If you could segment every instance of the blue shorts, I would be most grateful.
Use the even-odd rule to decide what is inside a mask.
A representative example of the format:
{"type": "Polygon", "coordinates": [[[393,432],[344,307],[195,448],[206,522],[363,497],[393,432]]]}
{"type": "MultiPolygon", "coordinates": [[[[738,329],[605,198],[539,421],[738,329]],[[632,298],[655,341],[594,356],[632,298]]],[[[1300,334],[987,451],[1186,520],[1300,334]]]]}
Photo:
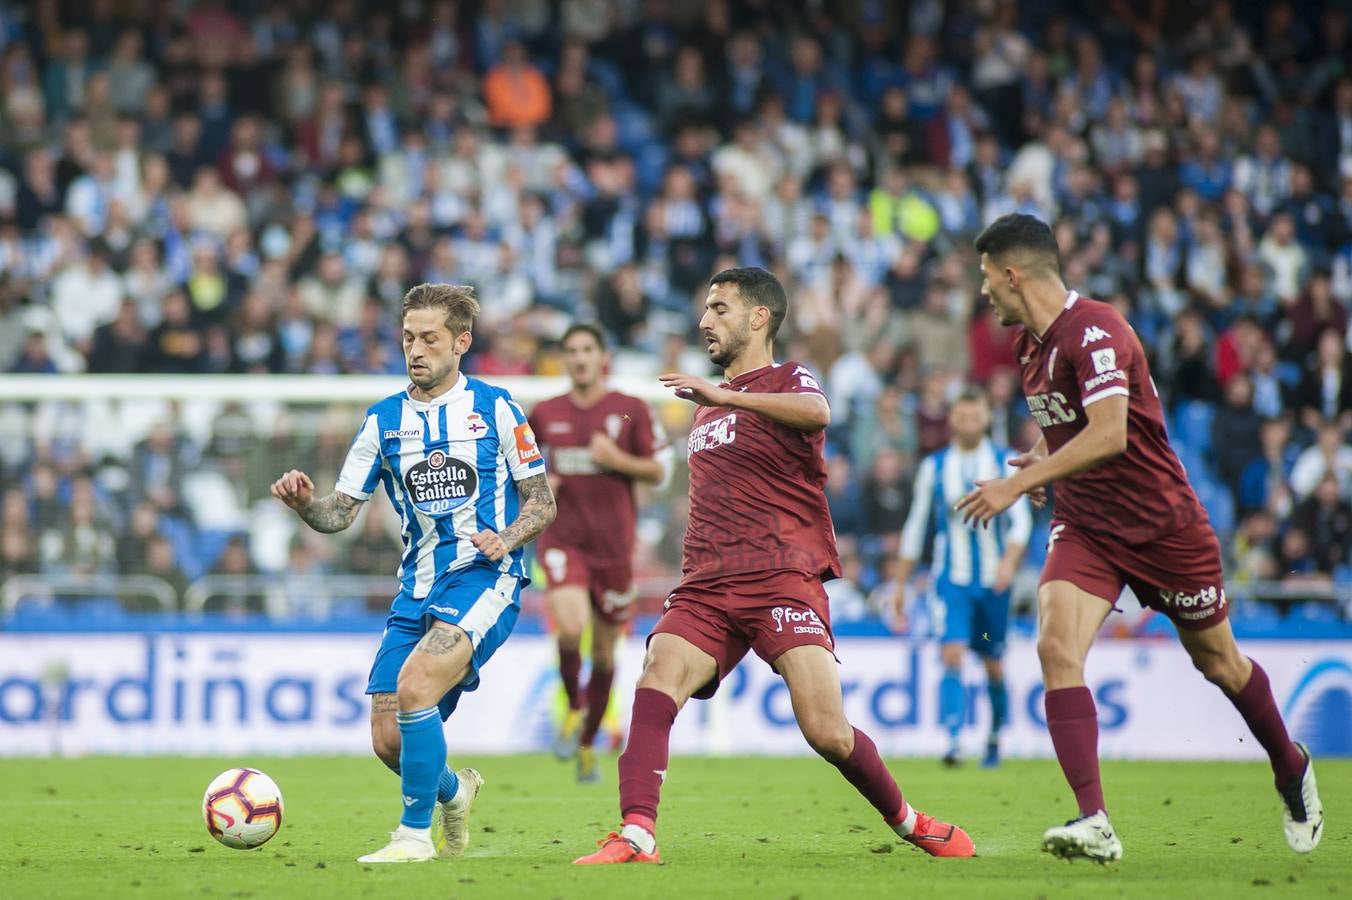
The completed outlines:
{"type": "Polygon", "coordinates": [[[489,566],[472,565],[438,577],[425,599],[414,599],[408,591],[401,592],[395,599],[368,680],[366,694],[395,693],[400,669],[434,619],[456,625],[467,633],[473,645],[470,673],[438,703],[443,721],[451,715],[463,693],[477,689],[480,683],[479,670],[510,635],[519,615],[522,579],[489,566]]]}
{"type": "Polygon", "coordinates": [[[930,596],[931,614],[936,633],[940,635],[943,643],[964,643],[983,658],[994,659],[1004,655],[1010,608],[1010,595],[1008,591],[998,593],[980,585],[956,586],[941,578],[935,585],[930,596]]]}

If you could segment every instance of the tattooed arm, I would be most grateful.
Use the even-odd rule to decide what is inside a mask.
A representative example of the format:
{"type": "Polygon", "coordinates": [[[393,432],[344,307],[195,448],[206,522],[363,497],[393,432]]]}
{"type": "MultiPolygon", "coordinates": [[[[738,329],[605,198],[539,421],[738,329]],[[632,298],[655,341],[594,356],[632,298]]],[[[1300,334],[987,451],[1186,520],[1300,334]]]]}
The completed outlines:
{"type": "Polygon", "coordinates": [[[362,501],[337,491],[316,501],[314,497],[314,484],[306,474],[292,469],[271,485],[271,493],[295,511],[313,529],[322,533],[334,533],[346,529],[354,521],[362,501]]]}
{"type": "Polygon", "coordinates": [[[499,534],[489,530],[481,531],[472,538],[474,545],[491,560],[497,561],[512,551],[536,538],[555,518],[557,511],[554,497],[545,474],[541,473],[524,479],[515,484],[524,502],[516,519],[499,534]]]}

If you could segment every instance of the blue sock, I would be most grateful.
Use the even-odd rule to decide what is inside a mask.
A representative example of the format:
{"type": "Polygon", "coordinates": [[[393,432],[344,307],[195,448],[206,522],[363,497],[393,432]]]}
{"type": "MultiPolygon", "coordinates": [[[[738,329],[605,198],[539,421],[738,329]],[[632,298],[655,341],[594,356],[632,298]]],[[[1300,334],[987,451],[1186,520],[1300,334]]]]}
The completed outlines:
{"type": "Polygon", "coordinates": [[[988,692],[992,715],[991,728],[991,741],[994,742],[998,733],[1006,723],[1008,718],[1008,695],[1004,679],[990,679],[988,683],[988,692]]]}
{"type": "Polygon", "coordinates": [[[960,678],[960,668],[945,668],[939,687],[939,716],[941,725],[947,728],[954,742],[966,718],[966,693],[960,678]]]}
{"type": "Polygon", "coordinates": [[[440,777],[446,769],[446,745],[439,711],[436,706],[423,709],[397,713],[397,720],[402,737],[400,763],[403,802],[404,806],[401,824],[413,828],[428,828],[431,823],[440,777]]]}
{"type": "MultiPolygon", "coordinates": [[[[447,765],[443,770],[439,779],[437,797],[438,802],[445,803],[450,801],[458,791],[459,781],[458,774],[447,765]]],[[[385,763],[395,775],[401,775],[399,763],[393,764],[385,763]]]]}
{"type": "Polygon", "coordinates": [[[437,800],[442,803],[447,803],[456,795],[459,785],[458,775],[447,765],[442,770],[438,784],[437,800]]]}

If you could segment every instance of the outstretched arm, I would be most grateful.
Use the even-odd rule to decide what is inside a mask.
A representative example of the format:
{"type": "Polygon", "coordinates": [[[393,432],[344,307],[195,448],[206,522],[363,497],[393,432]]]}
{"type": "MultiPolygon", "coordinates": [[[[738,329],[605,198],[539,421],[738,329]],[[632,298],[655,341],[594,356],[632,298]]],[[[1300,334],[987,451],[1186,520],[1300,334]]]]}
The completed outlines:
{"type": "Polygon", "coordinates": [[[675,390],[676,395],[700,405],[726,407],[751,411],[801,431],[814,432],[824,430],[830,423],[830,409],[825,397],[817,393],[799,393],[785,392],[759,393],[735,391],[719,387],[695,376],[680,374],[659,376],[664,385],[675,390]]]}
{"type": "Polygon", "coordinates": [[[517,482],[517,488],[524,501],[516,519],[500,533],[485,529],[472,537],[472,541],[479,550],[492,561],[498,561],[512,551],[536,538],[555,519],[557,511],[555,501],[546,476],[543,472],[517,482]]]}
{"type": "Polygon", "coordinates": [[[349,527],[355,519],[362,501],[338,491],[322,498],[314,499],[314,485],[308,475],[298,470],[290,470],[271,485],[271,493],[295,511],[311,528],[321,533],[336,533],[349,527]]]}

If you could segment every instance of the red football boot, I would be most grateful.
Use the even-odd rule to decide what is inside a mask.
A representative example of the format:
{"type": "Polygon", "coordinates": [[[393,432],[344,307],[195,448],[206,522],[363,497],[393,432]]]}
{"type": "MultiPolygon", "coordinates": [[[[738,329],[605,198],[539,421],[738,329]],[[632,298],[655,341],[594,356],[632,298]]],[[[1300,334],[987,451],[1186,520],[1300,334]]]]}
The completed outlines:
{"type": "Polygon", "coordinates": [[[917,811],[917,818],[914,831],[903,839],[933,856],[940,857],[966,858],[975,856],[975,847],[969,835],[960,827],[939,821],[932,817],[917,811]]]}
{"type": "Polygon", "coordinates": [[[644,852],[638,845],[616,833],[612,832],[598,842],[600,849],[590,854],[574,860],[574,864],[583,865],[629,863],[660,863],[660,854],[656,848],[650,853],[644,852]]]}

